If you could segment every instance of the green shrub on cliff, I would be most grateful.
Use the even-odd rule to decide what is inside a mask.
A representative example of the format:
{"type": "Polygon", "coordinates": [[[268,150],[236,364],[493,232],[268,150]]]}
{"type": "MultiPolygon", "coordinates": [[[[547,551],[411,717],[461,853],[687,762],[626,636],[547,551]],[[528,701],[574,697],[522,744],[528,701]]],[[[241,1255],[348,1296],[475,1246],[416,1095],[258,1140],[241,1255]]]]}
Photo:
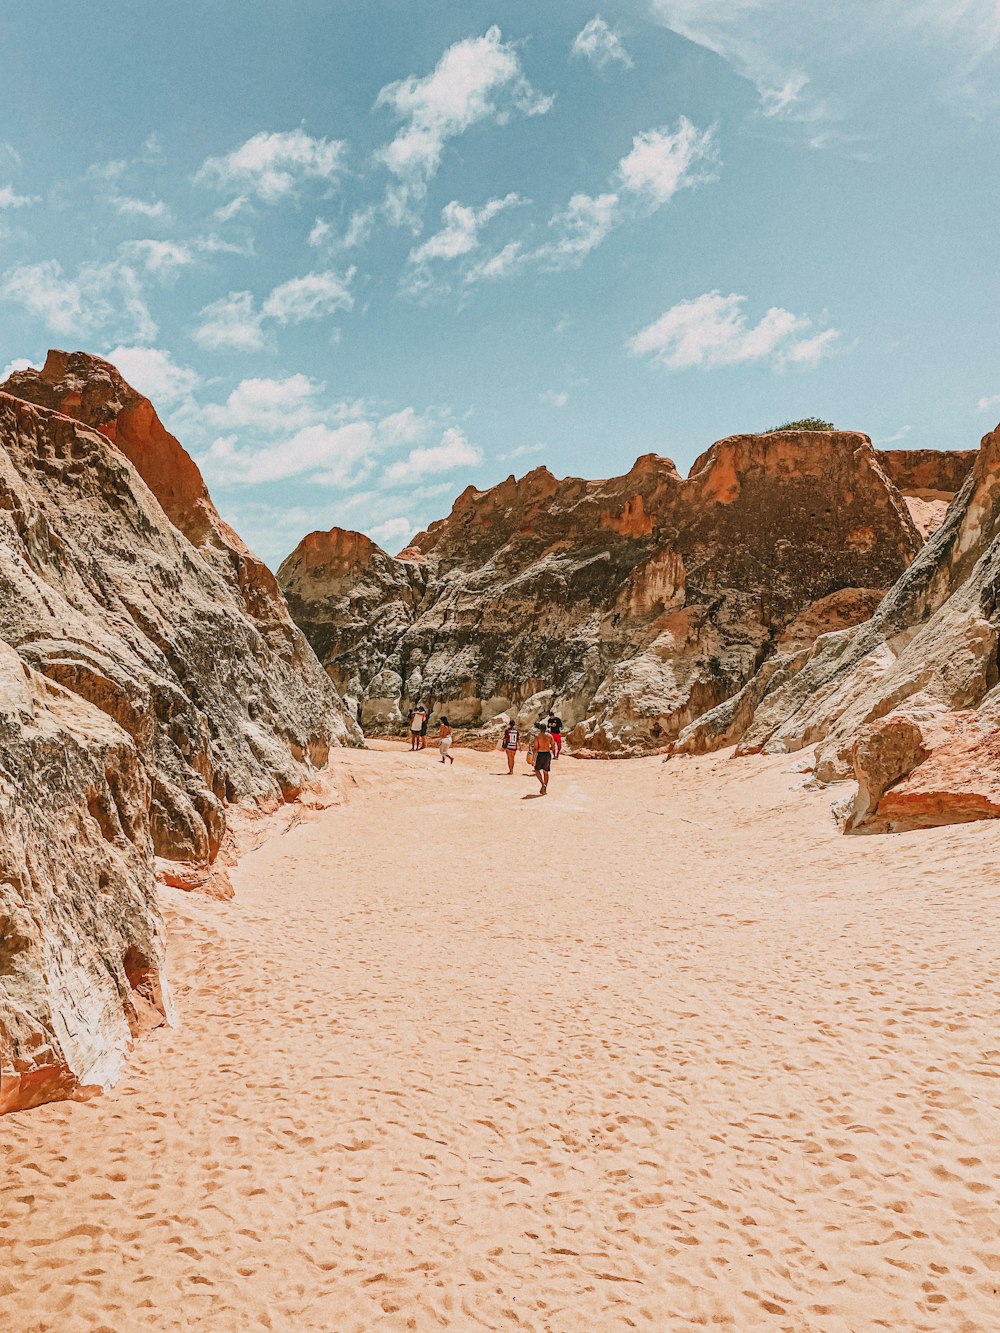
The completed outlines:
{"type": "Polygon", "coordinates": [[[814,417],[808,417],[802,419],[786,422],[781,425],[769,428],[762,432],[766,434],[787,430],[829,430],[836,429],[833,423],[814,417]]]}

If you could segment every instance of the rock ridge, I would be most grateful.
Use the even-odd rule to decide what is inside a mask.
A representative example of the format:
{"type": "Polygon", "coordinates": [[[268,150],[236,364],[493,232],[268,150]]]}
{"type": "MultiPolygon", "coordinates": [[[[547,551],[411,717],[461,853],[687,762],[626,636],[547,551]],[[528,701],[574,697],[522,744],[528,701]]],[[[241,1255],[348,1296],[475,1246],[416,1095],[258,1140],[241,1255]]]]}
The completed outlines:
{"type": "Polygon", "coordinates": [[[0,1108],[16,1109],[56,1095],[80,1095],[112,1079],[129,1041],[151,1015],[169,1012],[162,972],[162,933],[153,885],[154,858],[190,867],[189,883],[209,883],[226,835],[228,804],[292,800],[326,760],[331,745],[358,741],[357,728],[288,612],[274,578],[218,517],[196,466],[142,397],[105,361],[79,353],[51,352],[42,371],[21,371],[0,387],[0,809],[0,916],[5,932],[0,948],[0,1108]],[[21,942],[8,959],[7,933],[21,942]],[[137,994],[148,1008],[137,1017],[137,994]]]}
{"type": "Polygon", "coordinates": [[[812,645],[774,658],[736,695],[683,730],[674,748],[678,752],[698,752],[737,742],[736,754],[793,751],[815,746],[815,776],[825,782],[855,779],[859,793],[841,811],[846,829],[859,832],[900,831],[1000,814],[1000,436],[1000,427],[983,438],[971,468],[940,526],[864,623],[818,637],[812,645]]]}
{"type": "Polygon", "coordinates": [[[625,476],[596,481],[556,477],[543,467],[483,491],[467,487],[447,517],[431,524],[395,559],[360,536],[337,529],[308,536],[277,571],[291,610],[336,684],[368,729],[391,728],[418,697],[462,726],[485,727],[500,713],[515,712],[525,721],[556,701],[578,752],[626,755],[664,747],[690,722],[741,688],[775,651],[778,642],[811,608],[814,632],[866,618],[920,549],[920,539],[905,505],[867,437],[856,432],[791,432],[727,437],[706,450],[683,479],[670,459],[644,455],[625,476]]]}

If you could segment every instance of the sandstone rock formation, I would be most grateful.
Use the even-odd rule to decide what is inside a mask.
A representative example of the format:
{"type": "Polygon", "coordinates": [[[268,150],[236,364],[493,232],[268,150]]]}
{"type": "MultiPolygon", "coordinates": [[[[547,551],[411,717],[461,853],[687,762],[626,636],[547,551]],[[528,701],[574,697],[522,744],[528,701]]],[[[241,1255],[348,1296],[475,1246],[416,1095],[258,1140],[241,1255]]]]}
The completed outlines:
{"type": "Polygon", "coordinates": [[[332,686],[290,618],[276,582],[217,516],[194,463],[164,429],[148,401],[135,394],[109,364],[88,356],[55,352],[42,372],[22,371],[0,387],[0,631],[7,684],[0,744],[0,778],[10,784],[0,860],[0,909],[27,943],[8,957],[0,943],[0,1060],[8,1107],[92,1081],[117,1063],[135,992],[159,996],[159,921],[150,887],[154,855],[208,873],[225,836],[227,803],[292,799],[335,745],[358,737],[332,686]],[[12,1092],[11,1069],[31,1076],[12,1092]]]}
{"type": "Polygon", "coordinates": [[[862,790],[871,787],[869,769],[886,769],[879,752],[887,737],[907,733],[924,758],[901,764],[893,779],[884,772],[871,799],[860,791],[852,827],[897,830],[994,815],[997,792],[998,725],[1000,716],[1000,428],[984,438],[971,471],[938,530],[867,621],[855,627],[822,636],[810,646],[772,660],[735,696],[688,727],[674,748],[679,751],[699,751],[738,740],[737,753],[787,751],[817,745],[816,776],[825,782],[856,777],[862,790]]]}
{"type": "Polygon", "coordinates": [[[60,685],[35,672],[5,643],[0,642],[0,1114],[68,1095],[83,1095],[114,1080],[132,1039],[169,1013],[169,997],[161,974],[163,939],[155,895],[148,817],[149,781],[134,742],[110,717],[60,685]]]}
{"type": "Polygon", "coordinates": [[[669,459],[642,457],[627,475],[604,481],[558,480],[543,467],[482,492],[470,488],[459,497],[449,517],[433,525],[394,560],[361,535],[337,530],[309,535],[281,566],[278,576],[292,612],[334,680],[370,729],[394,725],[408,705],[420,699],[463,726],[482,726],[505,710],[529,720],[555,701],[579,753],[630,753],[664,746],[687,724],[740,689],[775,652],[784,635],[789,648],[866,617],[920,548],[919,536],[867,437],[855,433],[793,431],[731,437],[712,446],[682,479],[669,459]]]}
{"type": "Polygon", "coordinates": [[[879,453],[880,463],[888,476],[903,496],[915,524],[926,541],[943,521],[948,508],[971,471],[976,455],[974,450],[956,451],[921,449],[917,450],[886,450],[879,453]]]}

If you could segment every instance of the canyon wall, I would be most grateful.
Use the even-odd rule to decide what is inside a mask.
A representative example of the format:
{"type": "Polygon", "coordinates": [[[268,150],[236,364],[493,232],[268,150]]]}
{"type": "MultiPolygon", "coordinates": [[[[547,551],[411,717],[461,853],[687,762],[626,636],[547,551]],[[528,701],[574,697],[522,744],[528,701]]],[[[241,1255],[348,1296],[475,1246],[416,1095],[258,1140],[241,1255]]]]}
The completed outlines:
{"type": "Polygon", "coordinates": [[[937,530],[868,620],[858,626],[824,635],[797,651],[775,654],[741,691],[680,733],[675,752],[698,752],[737,742],[737,753],[794,751],[816,746],[816,777],[825,782],[856,778],[859,789],[840,811],[847,831],[895,831],[1000,814],[1000,427],[983,439],[971,470],[937,530]]]}
{"type": "Polygon", "coordinates": [[[484,491],[466,489],[447,518],[433,524],[394,559],[361,535],[339,529],[309,535],[277,573],[291,610],[333,679],[368,729],[393,728],[411,704],[421,701],[462,727],[484,727],[503,712],[529,721],[553,704],[571,729],[575,752],[627,755],[667,746],[687,724],[741,689],[781,644],[796,645],[867,618],[920,549],[921,540],[904,502],[866,436],[850,432],[791,431],[731,437],[712,446],[682,479],[670,460],[646,455],[624,476],[602,481],[555,477],[543,467],[484,491]]]}
{"type": "Polygon", "coordinates": [[[218,517],[194,463],[162,426],[150,404],[99,358],[53,351],[41,372],[22,371],[0,386],[0,638],[4,676],[0,730],[0,796],[4,815],[0,862],[0,1066],[6,1109],[107,1082],[135,1025],[136,994],[164,1013],[161,932],[152,884],[154,858],[163,874],[184,862],[186,883],[209,880],[226,832],[226,808],[231,802],[272,803],[293,798],[326,761],[331,745],[358,741],[361,737],[288,612],[274,578],[218,517]]]}

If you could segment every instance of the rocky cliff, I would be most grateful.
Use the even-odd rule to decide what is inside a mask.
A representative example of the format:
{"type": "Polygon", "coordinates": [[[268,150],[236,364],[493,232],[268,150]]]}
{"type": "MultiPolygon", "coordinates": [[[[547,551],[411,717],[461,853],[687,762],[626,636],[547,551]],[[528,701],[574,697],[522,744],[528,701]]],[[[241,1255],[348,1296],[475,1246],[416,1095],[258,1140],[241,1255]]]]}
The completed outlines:
{"type": "Polygon", "coordinates": [[[164,940],[156,900],[148,814],[150,783],[134,742],[110,717],[70,691],[32,670],[10,647],[0,641],[0,1114],[64,1096],[82,1096],[115,1080],[132,1039],[169,1014],[169,997],[161,973],[164,940]]]}
{"type": "Polygon", "coordinates": [[[942,523],[948,508],[971,471],[976,455],[976,450],[920,450],[886,450],[879,453],[880,462],[887,475],[903,496],[915,525],[926,541],[942,523]]]}
{"type": "Polygon", "coordinates": [[[96,1082],[118,1061],[138,992],[162,1009],[160,929],[150,886],[154,854],[164,870],[181,861],[208,877],[225,835],[227,804],[293,798],[335,744],[357,738],[356,728],[288,613],[276,582],[216,514],[194,463],[162,426],[151,406],[98,358],[51,352],[43,372],[21,372],[0,387],[0,633],[5,681],[0,722],[0,796],[4,815],[0,860],[0,914],[18,948],[0,944],[0,1070],[8,1108],[96,1082]]]}
{"type": "Polygon", "coordinates": [[[683,731],[676,750],[699,751],[738,741],[737,753],[789,751],[816,745],[816,776],[826,782],[856,777],[859,789],[841,811],[848,830],[897,830],[983,817],[1000,812],[1000,659],[1000,428],[984,438],[970,473],[936,532],[865,623],[827,635],[799,650],[777,655],[735,696],[683,731]]]}
{"type": "Polygon", "coordinates": [[[481,726],[505,710],[529,720],[553,702],[573,731],[573,746],[592,753],[630,753],[664,746],[690,722],[740,689],[781,644],[811,643],[817,633],[865,620],[919,550],[920,539],[900,495],[866,437],[855,433],[791,431],[721,440],[697,460],[686,479],[663,457],[641,457],[627,475],[604,481],[558,480],[544,468],[481,492],[469,487],[446,519],[436,522],[394,560],[363,536],[338,530],[309,535],[281,566],[278,576],[292,612],[330,673],[370,729],[394,725],[408,705],[420,699],[460,725],[481,726]]]}

